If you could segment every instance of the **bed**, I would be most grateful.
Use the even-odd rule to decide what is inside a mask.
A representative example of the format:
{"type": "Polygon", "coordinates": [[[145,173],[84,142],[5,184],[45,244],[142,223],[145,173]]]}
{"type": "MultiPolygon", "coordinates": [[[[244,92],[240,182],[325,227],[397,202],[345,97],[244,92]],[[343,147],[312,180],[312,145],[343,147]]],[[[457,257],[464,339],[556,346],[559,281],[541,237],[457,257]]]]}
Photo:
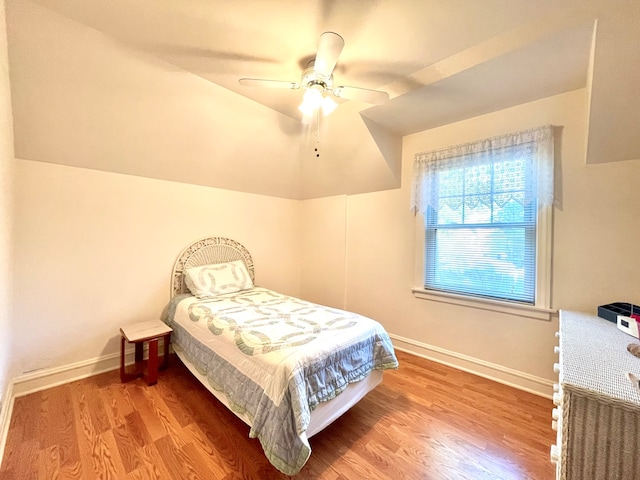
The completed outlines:
{"type": "Polygon", "coordinates": [[[259,439],[266,456],[275,468],[290,476],[298,473],[310,456],[309,438],[320,431],[349,409],[382,381],[382,370],[396,368],[398,363],[388,334],[378,322],[354,313],[314,304],[255,285],[254,265],[249,251],[240,243],[224,237],[209,237],[190,244],[176,260],[171,277],[171,299],[163,320],[173,328],[172,345],[179,358],[215,397],[250,427],[250,437],[259,439]]]}

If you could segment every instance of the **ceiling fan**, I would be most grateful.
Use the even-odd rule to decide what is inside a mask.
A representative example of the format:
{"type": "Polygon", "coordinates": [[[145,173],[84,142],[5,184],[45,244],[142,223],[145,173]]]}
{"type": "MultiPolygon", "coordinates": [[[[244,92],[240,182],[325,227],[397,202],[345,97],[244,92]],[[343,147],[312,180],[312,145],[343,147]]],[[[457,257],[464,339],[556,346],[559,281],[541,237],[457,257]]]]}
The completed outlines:
{"type": "Polygon", "coordinates": [[[248,86],[291,89],[306,89],[303,100],[299,108],[306,116],[321,109],[326,116],[336,108],[337,104],[330,96],[352,100],[357,100],[373,104],[382,104],[389,100],[389,96],[387,92],[363,88],[347,86],[334,86],[333,71],[337,63],[340,54],[344,46],[344,39],[335,32],[324,32],[320,37],[317,52],[314,60],[310,61],[307,68],[303,71],[299,82],[245,78],[238,79],[241,85],[248,86]]]}

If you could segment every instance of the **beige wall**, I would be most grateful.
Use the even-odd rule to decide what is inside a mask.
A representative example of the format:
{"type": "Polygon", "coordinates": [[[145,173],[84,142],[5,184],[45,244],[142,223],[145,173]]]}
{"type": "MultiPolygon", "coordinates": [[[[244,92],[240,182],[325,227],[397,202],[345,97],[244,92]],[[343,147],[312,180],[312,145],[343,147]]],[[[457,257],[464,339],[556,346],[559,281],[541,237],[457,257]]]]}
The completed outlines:
{"type": "Polygon", "coordinates": [[[299,138],[300,124],[294,120],[160,59],[144,50],[127,44],[29,1],[7,0],[8,32],[13,104],[15,113],[15,151],[18,158],[69,165],[241,191],[293,198],[299,197],[299,151],[290,147],[299,138]]]}
{"type": "Polygon", "coordinates": [[[159,316],[168,300],[170,273],[176,257],[189,242],[211,235],[229,236],[243,243],[254,256],[257,284],[293,295],[300,294],[300,202],[283,199],[18,159],[16,167],[15,200],[15,317],[19,319],[15,324],[16,363],[19,374],[37,369],[65,366],[118,352],[119,329],[121,325],[159,316]]]}
{"type": "Polygon", "coordinates": [[[301,295],[307,300],[336,308],[345,308],[346,242],[346,214],[347,196],[338,196],[302,201],[302,234],[301,295]]]}
{"type": "Polygon", "coordinates": [[[597,305],[614,301],[640,301],[640,256],[638,250],[640,223],[635,220],[640,202],[640,161],[594,166],[585,166],[586,94],[583,89],[404,137],[402,189],[348,197],[347,220],[347,308],[378,319],[396,339],[399,346],[427,356],[534,390],[548,392],[549,380],[553,379],[552,365],[556,360],[553,350],[557,320],[548,322],[413,298],[410,289],[414,284],[415,244],[415,221],[409,210],[410,183],[414,153],[457,144],[550,123],[562,127],[559,145],[556,186],[559,204],[555,209],[552,303],[555,308],[572,309],[595,313],[597,305]]]}
{"type": "Polygon", "coordinates": [[[559,308],[570,309],[594,313],[596,306],[618,301],[640,303],[640,224],[638,220],[640,211],[640,159],[605,164],[585,165],[580,162],[563,162],[562,205],[555,213],[554,273],[553,278],[554,305],[559,308]]]}
{"type": "Polygon", "coordinates": [[[12,337],[13,321],[11,293],[12,243],[13,176],[14,172],[12,120],[11,102],[8,69],[4,3],[0,1],[0,403],[4,403],[7,386],[12,376],[13,366],[11,362],[12,354],[12,337]]]}

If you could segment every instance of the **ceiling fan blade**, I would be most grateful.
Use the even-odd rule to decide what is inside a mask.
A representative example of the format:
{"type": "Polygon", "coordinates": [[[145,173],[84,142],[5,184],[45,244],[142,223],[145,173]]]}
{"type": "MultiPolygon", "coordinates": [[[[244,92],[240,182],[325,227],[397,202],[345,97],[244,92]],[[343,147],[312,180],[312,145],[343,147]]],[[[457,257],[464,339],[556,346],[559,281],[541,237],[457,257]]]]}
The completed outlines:
{"type": "Polygon", "coordinates": [[[336,97],[345,99],[361,101],[372,104],[381,104],[386,103],[389,99],[389,94],[386,92],[362,88],[346,86],[340,86],[333,89],[333,93],[336,97]]]}
{"type": "Polygon", "coordinates": [[[314,65],[314,70],[325,77],[330,77],[338,60],[338,58],[344,46],[344,41],[342,37],[336,33],[332,32],[324,32],[320,37],[314,65]]]}
{"type": "Polygon", "coordinates": [[[289,81],[272,80],[258,79],[246,78],[242,78],[238,80],[239,84],[246,86],[257,87],[277,88],[286,89],[297,89],[301,86],[298,83],[289,81]]]}

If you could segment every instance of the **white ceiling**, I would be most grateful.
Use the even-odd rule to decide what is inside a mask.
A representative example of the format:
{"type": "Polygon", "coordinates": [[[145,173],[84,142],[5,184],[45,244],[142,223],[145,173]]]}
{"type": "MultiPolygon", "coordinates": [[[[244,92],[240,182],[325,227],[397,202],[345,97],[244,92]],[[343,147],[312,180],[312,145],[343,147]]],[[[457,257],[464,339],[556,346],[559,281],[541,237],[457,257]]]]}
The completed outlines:
{"type": "MultiPolygon", "coordinates": [[[[124,48],[140,52],[141,59],[152,56],[298,121],[301,115],[297,108],[303,94],[299,91],[251,88],[237,84],[240,77],[298,81],[305,64],[314,57],[320,33],[333,30],[343,37],[346,43],[334,72],[334,83],[388,91],[392,100],[381,106],[358,104],[350,107],[390,136],[402,136],[567,91],[589,86],[590,96],[588,162],[595,163],[640,158],[640,99],[637,86],[640,70],[640,2],[607,0],[407,0],[260,0],[248,1],[208,0],[33,0],[33,3],[108,36],[124,48]]],[[[350,188],[318,189],[314,195],[349,193],[350,188]]],[[[398,186],[397,159],[390,158],[383,152],[398,186]]]]}

